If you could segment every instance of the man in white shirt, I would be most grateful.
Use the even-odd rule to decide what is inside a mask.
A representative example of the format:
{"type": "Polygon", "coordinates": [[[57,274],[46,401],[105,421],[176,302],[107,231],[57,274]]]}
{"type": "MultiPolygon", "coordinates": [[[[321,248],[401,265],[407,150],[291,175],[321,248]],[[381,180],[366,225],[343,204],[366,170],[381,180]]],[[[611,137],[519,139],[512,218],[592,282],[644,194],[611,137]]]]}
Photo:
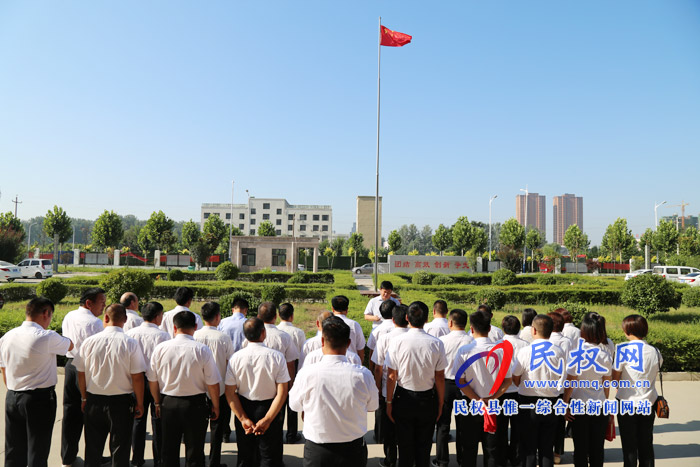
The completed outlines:
{"type": "Polygon", "coordinates": [[[78,382],[78,373],[73,363],[73,359],[78,355],[82,342],[89,337],[103,330],[103,323],[98,317],[102,315],[106,302],[105,290],[99,288],[91,288],[84,291],[81,296],[79,308],[66,314],[62,322],[62,334],[73,342],[74,348],[66,354],[68,358],[65,367],[62,428],[61,449],[62,465],[67,466],[72,465],[78,453],[80,438],[82,434],[84,417],[81,408],[81,397],[78,382]]]}
{"type": "Polygon", "coordinates": [[[226,333],[231,338],[234,348],[234,352],[240,350],[245,339],[243,332],[243,324],[245,321],[249,308],[249,304],[247,300],[241,298],[237,298],[233,301],[232,308],[232,315],[222,319],[219,325],[219,330],[226,333]]]}
{"type": "Polygon", "coordinates": [[[53,303],[45,297],[38,297],[29,301],[25,311],[26,319],[22,325],[7,332],[0,340],[0,366],[7,389],[5,405],[5,466],[47,466],[57,406],[55,391],[57,380],[56,355],[64,355],[74,347],[70,339],[61,336],[54,331],[47,330],[53,317],[54,307],[53,303]]]}
{"type": "Polygon", "coordinates": [[[561,348],[548,341],[554,326],[552,320],[548,315],[537,315],[532,322],[533,343],[519,351],[513,365],[513,381],[519,388],[518,393],[520,398],[518,423],[525,429],[521,430],[521,460],[525,466],[536,466],[539,458],[540,465],[553,465],[554,457],[554,439],[557,418],[554,409],[538,414],[536,408],[538,404],[556,404],[560,391],[560,387],[549,387],[549,383],[545,383],[545,387],[540,387],[536,384],[532,387],[525,383],[529,381],[551,381],[563,384],[566,374],[565,370],[566,358],[561,348]]]}
{"type": "MultiPolygon", "coordinates": [[[[488,337],[491,341],[495,344],[499,342],[503,339],[504,334],[502,330],[496,326],[491,325],[488,337]]],[[[485,313],[491,323],[493,318],[493,314],[490,306],[483,304],[477,308],[477,311],[485,313]]],[[[468,334],[473,337],[471,331],[468,334]]]]}
{"type": "MultiPolygon", "coordinates": [[[[448,447],[454,402],[457,399],[465,399],[455,382],[455,373],[453,365],[459,350],[465,346],[470,344],[475,340],[464,331],[469,319],[465,310],[455,309],[450,312],[448,324],[450,332],[440,338],[444,346],[448,365],[445,371],[445,395],[442,413],[436,428],[436,457],[431,464],[443,467],[449,465],[449,452],[448,447]]],[[[458,465],[461,465],[462,456],[463,417],[455,416],[456,432],[455,443],[458,465]]]]}
{"type": "Polygon", "coordinates": [[[131,292],[125,292],[120,299],[120,303],[126,308],[127,316],[127,321],[122,329],[126,332],[133,328],[138,326],[143,323],[143,318],[139,314],[139,300],[135,293],[131,292]]]}
{"type": "Polygon", "coordinates": [[[436,300],[433,306],[433,320],[424,326],[424,330],[429,334],[435,337],[439,338],[449,333],[450,329],[448,325],[448,318],[447,320],[448,310],[447,303],[443,300],[436,300]]]}
{"type": "MultiPolygon", "coordinates": [[[[560,313],[555,311],[547,314],[553,320],[553,329],[549,341],[561,348],[566,359],[572,346],[572,342],[569,338],[565,337],[562,333],[564,326],[564,320],[560,313]]],[[[554,450],[554,459],[555,463],[559,463],[564,452],[566,424],[564,415],[557,415],[557,424],[555,429],[554,450]]],[[[564,391],[562,387],[558,396],[563,399],[564,391]]]]}
{"type": "Polygon", "coordinates": [[[218,419],[210,421],[210,442],[209,467],[221,467],[221,449],[226,427],[229,426],[231,413],[226,400],[224,379],[227,369],[227,365],[234,352],[233,345],[229,336],[216,328],[221,320],[220,305],[215,302],[206,302],[201,309],[201,314],[205,324],[203,328],[194,333],[194,339],[210,348],[213,354],[217,368],[221,377],[219,403],[220,412],[218,419]]]}
{"type": "MultiPolygon", "coordinates": [[[[290,303],[282,303],[279,309],[280,322],[277,328],[286,333],[291,337],[294,344],[298,350],[299,357],[294,363],[294,370],[295,374],[298,372],[304,345],[306,338],[304,331],[298,328],[293,325],[294,315],[294,306],[290,303]]],[[[298,432],[298,421],[297,412],[291,410],[286,401],[285,405],[287,417],[287,423],[286,444],[293,444],[301,440],[301,436],[298,432]]],[[[282,410],[282,417],[284,421],[284,410],[282,410]]]]}
{"type": "Polygon", "coordinates": [[[364,316],[365,320],[372,321],[372,326],[374,330],[382,321],[381,313],[379,308],[382,302],[389,300],[393,300],[397,305],[401,303],[397,299],[392,297],[393,289],[393,284],[389,281],[381,281],[380,286],[379,295],[371,299],[368,303],[364,312],[364,316]]]}
{"type": "Polygon", "coordinates": [[[323,357],[320,362],[305,366],[299,373],[296,383],[290,392],[290,405],[293,410],[304,413],[304,433],[306,440],[304,450],[304,466],[309,467],[322,467],[331,465],[341,467],[363,467],[367,465],[367,448],[363,438],[367,431],[367,412],[376,410],[378,406],[378,397],[376,385],[369,370],[361,366],[350,364],[345,356],[350,340],[350,328],[342,319],[330,318],[323,322],[323,357]]]}
{"type": "Polygon", "coordinates": [[[226,386],[226,395],[231,409],[235,415],[235,426],[238,449],[238,466],[278,467],[283,465],[282,419],[278,416],[284,405],[287,395],[290,378],[285,357],[281,352],[267,347],[264,343],[268,329],[264,322],[259,318],[249,318],[244,325],[244,331],[248,344],[230,359],[225,380],[226,386]]]}
{"type": "Polygon", "coordinates": [[[533,340],[532,328],[531,324],[533,320],[537,315],[537,311],[531,308],[525,308],[521,315],[521,330],[518,336],[520,339],[524,340],[530,344],[533,340]]]}
{"type": "Polygon", "coordinates": [[[388,417],[402,428],[397,432],[400,467],[422,467],[430,464],[430,452],[435,425],[441,414],[444,401],[444,371],[447,366],[443,342],[424,332],[423,327],[428,317],[429,309],[423,302],[417,301],[408,306],[407,317],[410,328],[404,335],[393,339],[389,347],[387,360],[388,372],[386,405],[388,417]]]}
{"type": "Polygon", "coordinates": [[[303,365],[306,357],[307,356],[314,351],[322,348],[321,334],[322,330],[322,325],[323,321],[329,317],[333,316],[332,312],[326,311],[322,311],[317,317],[316,321],[317,333],[314,337],[307,339],[303,346],[302,353],[300,356],[300,369],[303,365]]]}
{"type": "MultiPolygon", "coordinates": [[[[294,363],[299,357],[297,348],[289,335],[278,328],[275,324],[277,317],[277,306],[272,302],[263,302],[258,309],[258,317],[263,321],[266,332],[265,345],[269,348],[280,351],[284,355],[291,381],[293,382],[295,374],[295,368],[294,363]]],[[[244,344],[244,347],[248,345],[249,341],[248,338],[244,344]]]]}
{"type": "MultiPolygon", "coordinates": [[[[150,390],[146,389],[144,393],[144,416],[134,419],[132,438],[132,465],[139,467],[144,465],[144,454],[146,438],[147,417],[150,409],[152,436],[152,448],[154,463],[159,466],[161,459],[162,438],[161,421],[156,409],[150,390]]],[[[157,345],[170,339],[167,333],[159,328],[162,321],[164,308],[159,302],[150,302],[145,304],[142,311],[144,322],[140,325],[126,332],[127,335],[137,341],[142,352],[147,366],[149,366],[152,354],[157,345]]]]}
{"type": "Polygon", "coordinates": [[[173,297],[177,305],[175,308],[165,313],[160,327],[169,334],[172,339],[174,336],[174,327],[173,320],[175,315],[182,311],[186,311],[192,313],[196,321],[196,330],[201,329],[203,325],[200,315],[194,313],[188,308],[190,307],[194,297],[193,291],[187,287],[179,287],[176,291],[174,297],[173,297]]]}
{"type": "MultiPolygon", "coordinates": [[[[367,346],[370,352],[369,359],[369,369],[373,374],[375,370],[375,359],[373,357],[373,353],[376,347],[377,338],[392,331],[395,327],[392,318],[392,311],[397,306],[395,302],[391,300],[385,300],[380,306],[380,312],[383,320],[379,326],[373,328],[367,341],[367,346]]],[[[373,435],[375,443],[382,443],[384,434],[382,430],[385,411],[383,398],[381,396],[379,407],[375,415],[374,431],[373,435]]]]}
{"type": "Polygon", "coordinates": [[[131,439],[134,417],[138,418],[143,416],[144,375],[146,364],[138,343],[123,332],[123,326],[126,321],[126,309],[120,304],[112,304],[106,310],[104,317],[104,331],[88,338],[82,343],[79,354],[74,361],[79,377],[79,382],[85,417],[85,466],[90,467],[99,467],[102,463],[102,455],[108,435],[111,457],[112,466],[128,466],[131,449],[131,439]],[[137,403],[133,407],[133,396],[137,403]]]}
{"type": "Polygon", "coordinates": [[[180,445],[184,435],[187,465],[201,466],[205,464],[204,447],[209,415],[211,420],[218,418],[219,412],[220,375],[212,351],[205,345],[195,341],[193,335],[197,327],[197,322],[193,313],[186,310],[176,314],[172,320],[175,332],[175,337],[158,345],[153,353],[147,375],[151,392],[162,423],[162,466],[179,466],[180,445]],[[209,395],[211,402],[211,410],[208,405],[205,393],[209,395]]]}
{"type": "Polygon", "coordinates": [[[355,321],[347,317],[349,306],[349,299],[341,294],[331,299],[331,303],[333,314],[340,317],[350,328],[351,332],[350,336],[351,342],[348,350],[356,352],[362,361],[364,361],[364,350],[366,342],[362,327],[355,321]]]}

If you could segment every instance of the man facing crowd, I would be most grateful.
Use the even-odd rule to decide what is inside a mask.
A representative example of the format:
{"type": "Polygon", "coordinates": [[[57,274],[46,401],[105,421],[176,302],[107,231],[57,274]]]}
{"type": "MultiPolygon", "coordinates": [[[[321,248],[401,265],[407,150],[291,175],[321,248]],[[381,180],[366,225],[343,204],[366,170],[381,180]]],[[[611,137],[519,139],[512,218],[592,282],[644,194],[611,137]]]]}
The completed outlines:
{"type": "Polygon", "coordinates": [[[371,299],[368,303],[364,312],[364,318],[369,321],[373,321],[372,325],[373,329],[380,325],[383,319],[379,307],[384,301],[392,299],[397,305],[401,303],[396,299],[392,297],[393,289],[393,284],[389,281],[381,281],[380,286],[379,295],[371,299]]]}
{"type": "Polygon", "coordinates": [[[189,308],[194,298],[194,292],[188,287],[179,287],[176,291],[174,297],[173,297],[177,305],[175,308],[165,313],[161,325],[161,329],[167,332],[171,338],[175,336],[173,319],[179,313],[183,311],[189,312],[196,321],[196,330],[201,329],[203,325],[200,315],[193,313],[189,308]]]}

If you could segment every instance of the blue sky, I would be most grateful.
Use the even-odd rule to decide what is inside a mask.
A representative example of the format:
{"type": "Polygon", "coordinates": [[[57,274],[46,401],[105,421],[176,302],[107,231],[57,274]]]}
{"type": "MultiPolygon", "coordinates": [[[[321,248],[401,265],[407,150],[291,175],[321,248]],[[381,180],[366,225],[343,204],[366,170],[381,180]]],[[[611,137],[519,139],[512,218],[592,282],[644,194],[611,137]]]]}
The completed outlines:
{"type": "MultiPolygon", "coordinates": [[[[414,36],[414,42],[402,48],[382,48],[382,116],[380,193],[384,198],[384,234],[402,224],[452,224],[459,215],[487,222],[489,196],[498,194],[493,213],[494,222],[515,216],[515,197],[524,186],[547,197],[547,238],[552,238],[552,197],[568,192],[584,197],[584,228],[595,244],[616,217],[626,217],[635,235],[654,224],[654,201],[688,202],[687,215],[700,213],[697,158],[700,141],[700,1],[483,2],[289,1],[242,2],[126,1],[118,2],[0,2],[0,211],[12,210],[14,194],[20,195],[20,218],[41,215],[56,203],[74,217],[95,218],[104,208],[145,218],[159,208],[175,220],[198,219],[201,202],[229,202],[231,179],[236,180],[235,200],[244,201],[246,188],[256,197],[284,197],[294,204],[331,204],[334,211],[334,231],[348,232],[354,220],[356,195],[373,195],[376,134],[377,21],[381,14],[385,26],[414,36]]],[[[659,215],[674,214],[679,208],[662,208],[659,215]]]]}

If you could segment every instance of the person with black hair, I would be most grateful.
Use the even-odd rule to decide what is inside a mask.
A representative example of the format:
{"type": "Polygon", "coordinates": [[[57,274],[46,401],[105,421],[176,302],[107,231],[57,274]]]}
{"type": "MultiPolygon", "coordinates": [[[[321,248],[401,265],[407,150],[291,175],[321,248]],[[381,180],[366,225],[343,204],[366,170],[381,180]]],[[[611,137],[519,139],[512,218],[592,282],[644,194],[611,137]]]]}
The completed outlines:
{"type": "Polygon", "coordinates": [[[335,466],[340,467],[363,467],[367,465],[367,447],[364,441],[364,436],[367,431],[367,413],[376,410],[378,406],[377,390],[371,372],[362,366],[349,364],[346,354],[350,341],[350,328],[341,318],[331,317],[323,322],[323,358],[317,363],[304,366],[300,371],[296,381],[289,394],[290,407],[295,411],[304,413],[304,434],[306,439],[304,450],[304,466],[309,467],[335,466]]]}
{"type": "MultiPolygon", "coordinates": [[[[294,306],[290,303],[282,303],[279,308],[280,321],[278,328],[282,331],[288,334],[291,338],[298,351],[299,358],[294,361],[294,372],[297,373],[300,366],[301,359],[303,354],[303,349],[306,339],[304,331],[293,324],[294,316],[294,306]]],[[[288,404],[285,403],[287,419],[287,424],[286,443],[293,444],[301,440],[301,436],[298,432],[298,420],[297,413],[289,408],[288,404]]]]}
{"type": "MultiPolygon", "coordinates": [[[[455,360],[460,349],[475,341],[465,330],[468,319],[466,311],[459,309],[454,309],[449,314],[448,328],[450,332],[443,336],[439,337],[444,346],[448,365],[445,371],[445,395],[442,413],[437,423],[436,430],[436,457],[432,462],[432,466],[447,466],[449,462],[449,452],[448,447],[454,400],[465,398],[455,383],[456,374],[452,364],[455,360]]],[[[462,437],[464,436],[463,417],[455,416],[456,434],[455,442],[457,462],[461,466],[462,458],[462,437]]]]}
{"type": "MultiPolygon", "coordinates": [[[[553,327],[549,340],[553,344],[561,348],[565,356],[568,356],[569,352],[572,347],[572,341],[562,334],[564,327],[564,320],[562,316],[558,311],[548,313],[548,316],[552,319],[553,327]]],[[[564,415],[557,415],[557,424],[555,429],[554,450],[554,463],[559,464],[564,453],[566,432],[566,421],[564,415]]],[[[564,392],[564,388],[560,388],[559,399],[563,398],[564,392]]]]}
{"type": "Polygon", "coordinates": [[[79,443],[83,430],[83,413],[81,409],[81,397],[78,382],[78,373],[73,363],[73,359],[77,356],[83,341],[89,337],[103,331],[103,322],[97,317],[101,316],[106,304],[106,298],[105,291],[100,288],[88,288],[81,295],[79,308],[66,314],[62,322],[62,334],[73,342],[74,348],[66,354],[67,358],[65,367],[62,426],[61,449],[62,464],[67,467],[73,464],[78,453],[79,443]]]}
{"type": "Polygon", "coordinates": [[[424,327],[425,332],[435,337],[439,338],[448,334],[450,330],[447,317],[448,313],[448,308],[447,303],[443,300],[435,300],[433,307],[433,320],[426,324],[424,327]]]}
{"type": "MultiPolygon", "coordinates": [[[[152,442],[152,452],[155,465],[159,465],[161,460],[162,439],[161,422],[160,418],[157,414],[153,398],[149,390],[144,390],[144,416],[134,420],[132,435],[132,465],[139,467],[145,464],[144,455],[146,438],[147,418],[149,411],[151,416],[152,442]]],[[[144,323],[126,332],[127,336],[136,340],[143,354],[147,365],[149,365],[154,350],[157,345],[170,339],[169,334],[159,328],[162,321],[164,308],[159,302],[148,302],[143,307],[142,312],[144,323]]]]}
{"type": "MultiPolygon", "coordinates": [[[[496,326],[490,325],[490,329],[488,337],[494,344],[499,342],[503,340],[504,334],[503,330],[496,326]]],[[[493,314],[492,310],[490,306],[486,304],[482,304],[478,306],[477,311],[482,312],[488,319],[490,324],[493,319],[493,314]]],[[[472,336],[471,330],[468,334],[472,336]]]]}
{"type": "Polygon", "coordinates": [[[519,333],[518,337],[523,340],[529,343],[533,342],[532,328],[531,324],[534,319],[537,315],[537,311],[532,308],[525,308],[521,315],[522,327],[519,333]]]}
{"type": "Polygon", "coordinates": [[[306,340],[303,347],[302,353],[300,357],[300,363],[299,368],[301,368],[305,362],[307,356],[313,352],[317,350],[322,348],[322,324],[324,320],[334,315],[329,311],[324,311],[318,314],[316,321],[317,334],[313,337],[306,340]]]}
{"type": "MultiPolygon", "coordinates": [[[[295,360],[299,359],[298,351],[291,337],[286,333],[280,330],[275,324],[277,316],[277,306],[272,302],[263,302],[258,308],[258,317],[263,321],[266,335],[264,342],[267,347],[281,352],[284,356],[287,363],[288,373],[293,383],[295,372],[295,360]]],[[[243,347],[247,346],[250,341],[247,337],[243,347]]]]}
{"type": "Polygon", "coordinates": [[[131,292],[125,292],[120,299],[120,303],[125,307],[127,314],[127,321],[124,326],[124,333],[138,326],[143,323],[143,318],[139,314],[139,300],[135,293],[131,292]]]}
{"type": "Polygon", "coordinates": [[[364,361],[364,350],[366,343],[365,337],[361,325],[357,322],[347,317],[349,306],[349,299],[341,294],[332,298],[331,301],[332,310],[334,315],[340,317],[350,328],[350,336],[351,342],[348,350],[357,353],[361,361],[364,361]]]}
{"type": "Polygon", "coordinates": [[[158,345],[154,350],[147,373],[151,393],[162,424],[162,463],[163,467],[178,466],[181,441],[184,437],[186,456],[186,465],[201,466],[205,465],[205,456],[204,447],[209,416],[212,421],[219,417],[219,397],[221,377],[212,352],[207,346],[194,340],[193,335],[197,328],[196,315],[187,309],[176,313],[172,320],[175,337],[158,345]],[[210,409],[205,394],[208,394],[212,405],[210,409]]]}
{"type": "Polygon", "coordinates": [[[215,302],[207,302],[202,305],[201,312],[205,325],[194,333],[194,340],[205,345],[212,351],[217,368],[222,379],[220,383],[219,402],[220,413],[218,419],[210,421],[210,442],[209,467],[227,467],[221,463],[221,449],[226,427],[230,424],[231,413],[226,400],[224,379],[227,369],[228,361],[234,353],[233,345],[229,336],[217,329],[221,319],[220,305],[215,302]]]}
{"type": "Polygon", "coordinates": [[[428,317],[428,306],[417,300],[408,307],[407,316],[410,328],[404,335],[392,339],[385,362],[389,369],[388,374],[386,404],[388,418],[403,427],[397,434],[400,467],[424,467],[430,464],[430,452],[435,425],[441,414],[444,401],[444,370],[448,367],[443,342],[427,333],[422,329],[428,317]]]}
{"type": "Polygon", "coordinates": [[[196,330],[202,329],[203,325],[200,315],[193,313],[189,308],[194,298],[194,292],[188,287],[178,287],[173,297],[177,305],[175,308],[165,313],[160,327],[169,334],[172,339],[175,335],[173,322],[175,315],[183,311],[186,311],[192,313],[196,321],[196,330]]]}
{"type": "Polygon", "coordinates": [[[576,327],[573,323],[573,316],[567,309],[563,308],[558,308],[553,311],[560,314],[564,321],[564,327],[562,333],[564,336],[570,339],[573,345],[577,345],[578,340],[580,337],[580,329],[576,327]]]}
{"type": "Polygon", "coordinates": [[[45,297],[37,297],[28,302],[25,309],[25,321],[19,326],[7,332],[0,340],[0,366],[7,389],[5,404],[5,466],[30,466],[47,467],[57,407],[55,391],[57,380],[56,356],[65,354],[74,347],[71,340],[48,329],[52,320],[54,309],[53,303],[45,297]]]}
{"type": "Polygon", "coordinates": [[[225,379],[227,400],[235,416],[235,427],[238,450],[238,466],[278,467],[283,465],[283,445],[282,441],[283,425],[282,418],[278,416],[284,405],[287,396],[289,377],[285,356],[279,351],[268,347],[265,343],[268,328],[261,318],[250,318],[244,323],[244,328],[247,344],[230,359],[225,379]]]}
{"type": "Polygon", "coordinates": [[[392,312],[392,322],[394,326],[392,331],[379,337],[376,346],[376,350],[371,357],[374,364],[374,374],[376,385],[380,392],[379,397],[379,410],[382,418],[381,422],[383,443],[384,459],[380,460],[380,466],[385,467],[393,467],[396,463],[398,453],[397,452],[396,430],[394,423],[387,415],[386,404],[388,368],[386,364],[386,356],[389,346],[393,339],[404,334],[408,331],[408,323],[406,316],[408,307],[404,304],[393,307],[392,312]]]}
{"type": "Polygon", "coordinates": [[[392,320],[392,312],[395,306],[399,306],[393,300],[387,300],[380,304],[380,313],[382,317],[382,323],[378,326],[373,328],[367,341],[367,346],[370,350],[370,361],[372,361],[372,352],[375,350],[377,341],[380,336],[393,330],[395,326],[392,320]]]}
{"type": "Polygon", "coordinates": [[[231,338],[235,352],[241,348],[245,339],[243,331],[243,327],[249,308],[249,304],[247,300],[240,298],[235,298],[232,304],[232,315],[222,319],[219,325],[219,330],[226,333],[231,338]]]}
{"type": "Polygon", "coordinates": [[[390,300],[394,301],[397,305],[401,302],[392,296],[394,285],[389,281],[381,281],[380,286],[379,295],[371,299],[368,303],[364,312],[364,319],[372,322],[372,327],[373,329],[380,325],[383,319],[381,316],[380,305],[385,301],[390,300]]]}

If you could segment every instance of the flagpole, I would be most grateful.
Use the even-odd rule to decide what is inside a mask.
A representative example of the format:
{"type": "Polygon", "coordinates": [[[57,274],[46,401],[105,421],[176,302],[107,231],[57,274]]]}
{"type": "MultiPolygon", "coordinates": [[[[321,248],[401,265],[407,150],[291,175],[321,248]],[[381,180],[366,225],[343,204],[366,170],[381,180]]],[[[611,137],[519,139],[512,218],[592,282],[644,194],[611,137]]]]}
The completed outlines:
{"type": "Polygon", "coordinates": [[[378,68],[377,91],[377,135],[376,158],[376,182],[375,205],[375,246],[374,269],[374,285],[375,291],[378,291],[378,278],[379,240],[379,171],[380,127],[380,82],[381,48],[381,15],[379,18],[378,41],[378,68]]]}

